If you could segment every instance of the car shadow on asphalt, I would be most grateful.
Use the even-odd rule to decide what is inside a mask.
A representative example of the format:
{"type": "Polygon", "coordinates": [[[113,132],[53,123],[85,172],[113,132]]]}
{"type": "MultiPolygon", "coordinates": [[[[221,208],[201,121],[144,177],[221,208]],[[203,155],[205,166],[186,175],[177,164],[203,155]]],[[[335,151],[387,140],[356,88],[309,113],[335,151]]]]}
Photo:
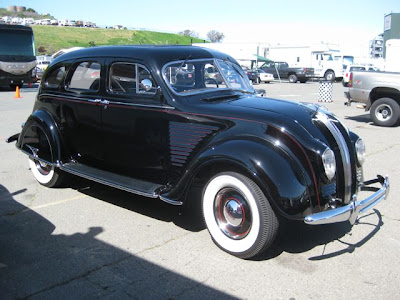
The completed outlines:
{"type": "MultiPolygon", "coordinates": [[[[367,123],[372,126],[380,128],[382,126],[377,125],[371,121],[371,118],[369,114],[362,114],[364,115],[352,116],[345,116],[345,119],[355,121],[361,123],[367,123]]],[[[391,127],[395,128],[400,126],[400,120],[398,123],[391,127]]]]}
{"type": "MultiPolygon", "coordinates": [[[[339,242],[347,247],[333,253],[323,253],[319,256],[308,258],[311,260],[321,260],[352,252],[363,245],[377,233],[383,224],[379,211],[375,210],[371,213],[376,215],[378,220],[377,224],[369,224],[362,221],[366,216],[361,216],[353,227],[362,226],[371,226],[371,232],[360,241],[353,244],[347,243],[341,240],[347,235],[351,235],[352,226],[347,222],[315,226],[311,226],[299,221],[292,221],[281,218],[279,233],[275,241],[267,251],[251,260],[259,261],[273,259],[284,252],[293,253],[303,253],[321,245],[326,245],[333,242],[339,242]]],[[[73,188],[80,192],[105,202],[110,203],[149,217],[166,222],[172,222],[176,225],[188,231],[197,232],[206,229],[201,210],[199,199],[192,199],[195,205],[191,206],[174,206],[163,202],[157,199],[151,199],[135,195],[93,182],[84,179],[74,178],[74,183],[73,188]]],[[[189,194],[199,197],[200,193],[197,191],[189,194]]]]}
{"type": "MultiPolygon", "coordinates": [[[[206,228],[205,226],[200,207],[197,203],[200,203],[199,199],[192,199],[196,206],[175,206],[162,201],[158,199],[154,199],[140,196],[100,184],[92,181],[77,177],[71,177],[70,187],[86,195],[143,215],[165,222],[171,222],[184,229],[194,232],[198,232],[206,228]]],[[[193,193],[196,195],[200,195],[200,193],[193,193]]]]}
{"type": "Polygon", "coordinates": [[[348,222],[343,222],[339,223],[314,226],[308,225],[302,222],[286,220],[282,220],[278,237],[272,247],[254,260],[267,260],[278,256],[284,252],[295,254],[306,252],[318,246],[324,246],[321,255],[309,257],[308,260],[315,261],[328,259],[348,253],[352,253],[370,240],[380,229],[383,224],[382,217],[378,210],[373,210],[370,214],[364,215],[358,218],[356,222],[353,226],[348,222]],[[354,243],[345,242],[346,236],[352,236],[352,230],[357,230],[358,226],[366,227],[370,228],[369,233],[354,243]],[[333,252],[326,252],[326,246],[330,243],[341,243],[341,249],[333,252]],[[369,223],[364,221],[365,218],[375,214],[377,221],[374,223],[369,223]]]}
{"type": "MultiPolygon", "coordinates": [[[[49,220],[15,200],[14,196],[27,192],[27,188],[13,192],[8,191],[4,186],[0,185],[0,299],[25,299],[29,298],[48,299],[99,299],[103,298],[124,299],[138,298],[151,299],[175,299],[180,297],[190,299],[202,298],[213,299],[234,299],[234,297],[204,284],[167,269],[120,249],[96,237],[105,230],[101,227],[90,227],[86,233],[77,232],[69,235],[55,233],[56,226],[49,220]]],[[[118,198],[122,194],[106,191],[107,197],[118,198]]],[[[148,208],[142,207],[144,211],[148,208]]]]}

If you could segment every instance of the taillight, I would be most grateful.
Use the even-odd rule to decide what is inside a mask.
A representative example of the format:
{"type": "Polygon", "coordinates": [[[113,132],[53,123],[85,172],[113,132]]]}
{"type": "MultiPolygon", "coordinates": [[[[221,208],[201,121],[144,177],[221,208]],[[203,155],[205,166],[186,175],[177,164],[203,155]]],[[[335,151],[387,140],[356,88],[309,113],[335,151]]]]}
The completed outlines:
{"type": "Polygon", "coordinates": [[[351,71],[349,80],[348,84],[348,87],[353,87],[353,74],[351,71]]]}

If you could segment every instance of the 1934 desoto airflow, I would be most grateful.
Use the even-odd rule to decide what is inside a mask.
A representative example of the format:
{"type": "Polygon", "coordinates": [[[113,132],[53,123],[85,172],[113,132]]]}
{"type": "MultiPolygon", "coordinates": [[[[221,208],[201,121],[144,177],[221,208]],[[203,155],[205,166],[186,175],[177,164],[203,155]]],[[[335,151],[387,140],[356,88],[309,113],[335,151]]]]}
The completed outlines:
{"type": "Polygon", "coordinates": [[[55,188],[70,173],[137,194],[162,200],[174,205],[181,205],[197,198],[187,192],[192,186],[202,187],[201,205],[206,225],[215,243],[225,251],[242,258],[250,258],[265,250],[274,241],[278,228],[278,215],[314,225],[348,221],[354,223],[358,214],[364,212],[386,197],[389,191],[389,179],[381,176],[369,181],[363,181],[362,165],[365,158],[364,142],[353,132],[347,129],[334,115],[315,105],[258,97],[238,63],[231,57],[223,53],[190,46],[117,46],[89,48],[64,54],[52,62],[43,77],[32,112],[20,133],[10,137],[8,141],[17,141],[16,146],[29,156],[30,169],[42,185],[55,188]],[[382,186],[365,199],[357,199],[361,187],[379,182],[382,186]]]}

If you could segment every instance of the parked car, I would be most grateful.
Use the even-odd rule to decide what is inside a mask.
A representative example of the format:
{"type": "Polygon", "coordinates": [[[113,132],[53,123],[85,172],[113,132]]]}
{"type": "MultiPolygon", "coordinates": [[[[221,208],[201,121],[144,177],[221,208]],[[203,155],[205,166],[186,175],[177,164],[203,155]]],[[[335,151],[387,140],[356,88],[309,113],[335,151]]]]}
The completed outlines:
{"type": "Polygon", "coordinates": [[[253,70],[249,69],[245,71],[248,78],[252,83],[260,83],[258,71],[257,70],[253,70]]]}
{"type": "Polygon", "coordinates": [[[347,65],[346,69],[344,72],[342,82],[343,86],[347,87],[348,85],[349,80],[350,76],[350,73],[356,71],[364,71],[362,70],[371,71],[380,71],[378,70],[380,69],[373,66],[363,65],[347,65]]]}
{"type": "Polygon", "coordinates": [[[346,105],[350,106],[352,102],[357,102],[364,106],[366,111],[370,111],[371,120],[378,125],[388,127],[396,125],[400,122],[400,73],[392,72],[375,72],[373,73],[365,71],[355,71],[350,73],[349,85],[349,91],[344,93],[348,100],[346,105]]]}
{"type": "Polygon", "coordinates": [[[274,80],[274,78],[273,74],[265,72],[265,71],[261,69],[257,69],[258,73],[259,81],[262,82],[269,83],[274,80]]]}
{"type": "Polygon", "coordinates": [[[37,61],[37,65],[36,66],[37,68],[42,70],[42,71],[46,70],[50,63],[50,61],[42,60],[41,61],[37,61]]]}
{"type": "Polygon", "coordinates": [[[389,178],[380,176],[370,181],[363,181],[362,165],[366,157],[364,142],[357,134],[349,130],[332,114],[317,105],[259,97],[236,60],[221,52],[190,46],[116,46],[88,48],[67,53],[54,60],[46,71],[39,88],[32,112],[20,132],[8,138],[7,142],[18,141],[15,146],[28,156],[31,171],[38,182],[46,187],[57,187],[66,179],[66,172],[139,195],[159,199],[173,205],[194,205],[198,198],[207,228],[215,243],[223,250],[241,258],[251,258],[266,250],[272,243],[277,235],[280,219],[285,218],[315,225],[348,221],[353,225],[359,213],[363,213],[387,196],[389,191],[389,178]],[[367,199],[357,199],[358,192],[374,183],[379,185],[367,199]],[[221,82],[206,76],[206,70],[211,67],[222,76],[221,82]],[[99,77],[89,76],[100,69],[99,77]],[[182,75],[192,74],[190,80],[182,75]]]}

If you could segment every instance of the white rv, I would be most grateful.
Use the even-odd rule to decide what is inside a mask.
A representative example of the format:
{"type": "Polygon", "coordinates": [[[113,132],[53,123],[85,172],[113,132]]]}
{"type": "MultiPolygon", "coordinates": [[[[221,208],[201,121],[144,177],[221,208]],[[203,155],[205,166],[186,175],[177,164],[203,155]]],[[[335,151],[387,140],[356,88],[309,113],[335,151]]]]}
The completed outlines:
{"type": "Polygon", "coordinates": [[[318,44],[296,45],[271,45],[268,50],[268,58],[275,61],[287,61],[291,67],[300,66],[308,66],[314,68],[314,73],[316,77],[323,78],[327,80],[341,80],[343,76],[343,72],[347,64],[352,63],[355,57],[341,55],[337,46],[333,48],[333,45],[324,43],[318,44]]]}

